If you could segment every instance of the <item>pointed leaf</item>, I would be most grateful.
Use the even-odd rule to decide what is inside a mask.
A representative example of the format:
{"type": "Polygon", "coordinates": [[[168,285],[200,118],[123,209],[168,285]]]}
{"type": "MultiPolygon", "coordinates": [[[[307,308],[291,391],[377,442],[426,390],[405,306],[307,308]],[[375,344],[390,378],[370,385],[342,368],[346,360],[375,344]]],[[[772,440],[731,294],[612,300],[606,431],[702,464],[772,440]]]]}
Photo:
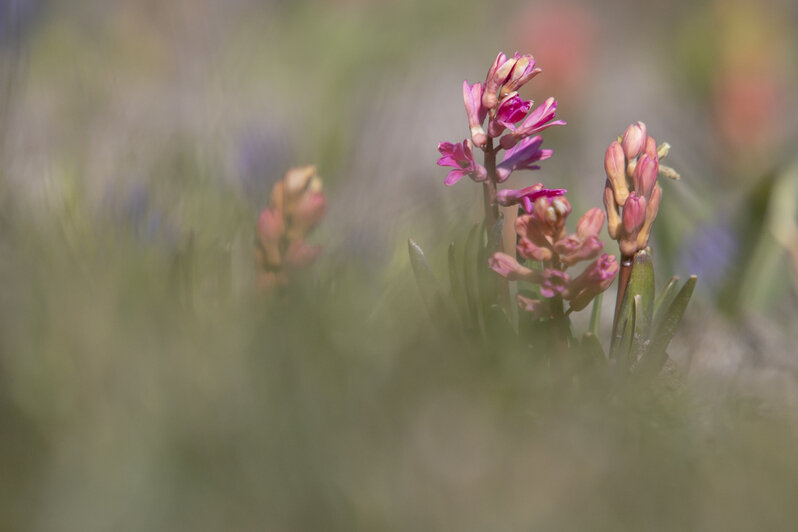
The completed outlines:
{"type": "Polygon", "coordinates": [[[653,333],[651,343],[645,357],[640,362],[637,372],[640,378],[646,380],[651,379],[659,373],[667,359],[666,350],[675,333],[690,300],[697,280],[697,276],[691,276],[679,292],[664,314],[660,327],[653,333]]]}
{"type": "Polygon", "coordinates": [[[462,281],[456,262],[455,243],[451,241],[448,251],[448,260],[450,288],[452,296],[456,309],[457,314],[464,326],[468,328],[470,323],[470,319],[468,306],[466,300],[465,288],[462,281]]]}
{"type": "Polygon", "coordinates": [[[598,331],[600,323],[601,305],[603,293],[599,293],[594,299],[593,301],[589,325],[589,332],[594,338],[598,338],[598,331]]]}
{"type": "Polygon", "coordinates": [[[679,288],[678,284],[679,278],[674,276],[670,280],[666,286],[656,299],[654,307],[653,316],[652,330],[657,330],[662,322],[664,315],[664,310],[668,309],[679,292],[679,288]]]}
{"type": "Polygon", "coordinates": [[[592,334],[592,332],[587,332],[583,337],[581,344],[581,347],[587,362],[594,366],[607,367],[607,358],[601,345],[596,335],[592,334]]]}

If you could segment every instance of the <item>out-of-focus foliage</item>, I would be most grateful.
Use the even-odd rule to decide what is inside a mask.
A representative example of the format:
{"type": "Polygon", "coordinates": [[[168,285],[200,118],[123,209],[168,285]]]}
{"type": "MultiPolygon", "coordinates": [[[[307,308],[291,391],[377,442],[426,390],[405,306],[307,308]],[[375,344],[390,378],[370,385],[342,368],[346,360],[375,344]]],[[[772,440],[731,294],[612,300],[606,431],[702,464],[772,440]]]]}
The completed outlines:
{"type": "Polygon", "coordinates": [[[796,317],[795,177],[797,8],[789,1],[638,3],[622,0],[603,3],[561,2],[152,0],[7,0],[0,2],[0,453],[0,528],[7,530],[791,530],[797,520],[796,317]],[[609,396],[514,352],[500,358],[428,323],[405,252],[407,235],[417,236],[434,271],[446,272],[446,249],[453,236],[464,241],[480,203],[464,188],[444,191],[434,146],[465,129],[459,83],[480,77],[498,49],[535,53],[551,84],[530,87],[525,99],[558,96],[567,125],[546,138],[555,153],[541,174],[545,184],[565,186],[577,211],[600,204],[605,141],[639,118],[670,141],[681,182],[664,184],[662,208],[652,238],[658,272],[719,274],[713,282],[701,283],[668,352],[677,362],[643,394],[609,396]],[[254,289],[253,244],[256,215],[266,204],[271,186],[291,165],[318,164],[330,212],[311,239],[326,251],[280,298],[267,300],[254,289]]]}

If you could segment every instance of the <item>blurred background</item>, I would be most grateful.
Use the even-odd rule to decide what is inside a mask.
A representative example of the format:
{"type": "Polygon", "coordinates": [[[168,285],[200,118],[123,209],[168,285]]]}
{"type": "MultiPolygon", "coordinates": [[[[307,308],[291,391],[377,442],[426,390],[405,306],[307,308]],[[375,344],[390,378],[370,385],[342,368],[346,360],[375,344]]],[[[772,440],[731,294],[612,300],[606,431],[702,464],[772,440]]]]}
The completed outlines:
{"type": "Polygon", "coordinates": [[[793,0],[695,0],[645,4],[631,1],[275,0],[0,0],[0,529],[17,530],[794,530],[798,521],[798,348],[798,7],[793,0]],[[480,214],[480,188],[467,181],[444,188],[445,170],[435,165],[439,141],[460,142],[468,132],[461,94],[462,80],[481,81],[500,50],[532,53],[543,70],[521,94],[538,102],[555,95],[567,126],[549,129],[543,143],[555,153],[536,174],[515,175],[508,185],[566,187],[575,213],[602,204],[604,150],[629,124],[642,119],[653,137],[672,145],[669,161],[683,179],[663,183],[664,199],[652,238],[659,285],[673,275],[699,275],[697,293],[671,349],[679,384],[634,404],[566,394],[514,354],[486,358],[457,339],[443,337],[429,325],[406,258],[406,238],[418,240],[443,277],[448,242],[462,238],[480,214]],[[254,290],[253,227],[273,185],[290,166],[317,164],[328,199],[328,212],[314,238],[325,253],[283,298],[269,300],[254,290]]]}

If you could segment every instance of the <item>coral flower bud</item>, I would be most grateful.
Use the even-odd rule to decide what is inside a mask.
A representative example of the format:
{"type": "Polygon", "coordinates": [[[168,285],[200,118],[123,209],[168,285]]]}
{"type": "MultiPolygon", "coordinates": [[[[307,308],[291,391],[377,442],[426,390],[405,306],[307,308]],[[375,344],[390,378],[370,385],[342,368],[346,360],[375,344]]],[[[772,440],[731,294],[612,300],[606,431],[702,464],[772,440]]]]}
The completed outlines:
{"type": "Polygon", "coordinates": [[[643,122],[639,121],[635,124],[633,124],[628,127],[623,136],[622,145],[626,158],[630,160],[636,158],[644,150],[647,136],[646,130],[646,126],[643,122]]]}
{"type": "Polygon", "coordinates": [[[634,171],[633,178],[635,192],[641,196],[649,197],[654,186],[659,172],[659,165],[657,159],[645,154],[638,161],[634,171]]]}
{"type": "Polygon", "coordinates": [[[600,208],[594,207],[585,212],[578,222],[577,227],[577,236],[583,240],[589,237],[598,235],[604,222],[605,215],[600,208]]]}
{"type": "Polygon", "coordinates": [[[270,208],[266,208],[260,213],[257,224],[257,238],[260,245],[260,253],[264,268],[275,268],[279,266],[281,262],[280,245],[281,238],[285,229],[282,212],[276,209],[270,208]]]}
{"type": "Polygon", "coordinates": [[[662,193],[661,187],[657,185],[652,191],[650,200],[648,203],[646,210],[645,222],[638,233],[637,238],[637,249],[645,249],[648,243],[652,226],[657,215],[662,193]]]}
{"type": "Polygon", "coordinates": [[[604,203],[607,215],[608,231],[612,239],[617,239],[622,225],[622,222],[617,204],[615,199],[613,189],[608,179],[605,184],[604,195],[604,203]]]}
{"type": "Polygon", "coordinates": [[[619,266],[615,257],[604,253],[586,268],[584,272],[574,279],[569,286],[568,295],[571,310],[578,311],[584,308],[594,297],[608,288],[613,281],[619,269],[619,266]]]}
{"type": "Polygon", "coordinates": [[[553,252],[548,245],[544,246],[539,246],[534,243],[529,238],[521,236],[518,240],[516,248],[518,255],[526,259],[544,262],[553,259],[553,252]]]}
{"type": "Polygon", "coordinates": [[[646,220],[646,212],[647,202],[645,197],[636,193],[638,192],[631,192],[627,200],[623,207],[623,212],[622,219],[624,230],[628,234],[636,233],[646,220]]]}
{"type": "Polygon", "coordinates": [[[626,177],[625,156],[621,145],[618,141],[613,141],[606,151],[604,163],[606,174],[614,192],[615,200],[618,205],[623,205],[629,193],[626,177]]]}
{"type": "Polygon", "coordinates": [[[656,160],[658,157],[656,142],[651,136],[648,136],[646,142],[644,153],[650,157],[656,160]]]}

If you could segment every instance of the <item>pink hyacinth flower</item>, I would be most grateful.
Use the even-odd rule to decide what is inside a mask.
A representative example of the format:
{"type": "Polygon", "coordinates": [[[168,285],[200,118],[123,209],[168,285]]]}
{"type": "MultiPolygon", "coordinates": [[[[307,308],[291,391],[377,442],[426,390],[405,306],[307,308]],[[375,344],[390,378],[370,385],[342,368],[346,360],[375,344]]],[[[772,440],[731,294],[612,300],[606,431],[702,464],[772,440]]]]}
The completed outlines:
{"type": "Polygon", "coordinates": [[[487,109],[482,104],[483,87],[482,83],[477,83],[473,85],[469,85],[467,81],[463,81],[463,92],[464,102],[467,113],[471,136],[473,143],[480,148],[484,148],[487,142],[487,137],[482,126],[487,113],[487,109]]]}
{"type": "Polygon", "coordinates": [[[656,182],[659,171],[659,165],[657,157],[651,157],[645,153],[637,162],[633,175],[634,188],[638,195],[650,198],[654,186],[656,182]]]}
{"type": "Polygon", "coordinates": [[[532,319],[535,320],[539,319],[549,314],[549,307],[548,302],[537,299],[532,299],[519,294],[516,297],[516,301],[519,308],[524,311],[528,312],[532,314],[532,319]]]}
{"type": "Polygon", "coordinates": [[[490,122],[488,128],[488,135],[493,138],[497,137],[508,127],[524,119],[530,108],[532,102],[523,100],[518,94],[513,92],[504,97],[499,104],[495,116],[490,122]]]}
{"type": "Polygon", "coordinates": [[[516,145],[520,140],[540,132],[554,125],[565,125],[567,122],[560,120],[553,120],[556,113],[557,102],[552,96],[534,110],[517,126],[509,127],[510,132],[502,137],[500,141],[501,147],[505,149],[509,149],[516,145]]]}
{"type": "Polygon", "coordinates": [[[500,88],[507,80],[514,67],[518,59],[514,58],[508,59],[504,53],[500,52],[495,59],[488,72],[486,78],[482,100],[483,106],[487,109],[493,109],[498,104],[498,98],[497,94],[500,88]]]}
{"type": "Polygon", "coordinates": [[[510,206],[519,204],[523,205],[526,212],[531,213],[533,208],[534,202],[541,197],[551,198],[564,195],[567,191],[566,189],[545,189],[542,184],[539,183],[534,185],[520,190],[506,189],[502,190],[497,193],[497,203],[503,206],[510,206]]]}
{"type": "Polygon", "coordinates": [[[543,280],[540,284],[540,294],[546,298],[552,298],[565,292],[571,279],[568,274],[562,271],[550,268],[545,270],[543,280]]]}
{"type": "Polygon", "coordinates": [[[448,174],[444,182],[448,186],[453,185],[465,176],[468,176],[475,181],[479,182],[487,180],[487,172],[484,167],[475,162],[470,142],[467,138],[462,143],[454,144],[446,142],[439,144],[438,149],[442,156],[437,161],[437,165],[454,168],[448,174]]]}
{"type": "Polygon", "coordinates": [[[622,139],[622,145],[623,151],[627,159],[630,160],[634,159],[642,153],[645,148],[647,136],[647,131],[646,126],[643,122],[639,121],[638,122],[629,126],[625,132],[622,139]]]}
{"type": "Polygon", "coordinates": [[[513,58],[515,63],[503,87],[502,92],[507,93],[516,91],[543,70],[535,67],[536,63],[532,55],[528,54],[521,55],[516,51],[513,58]]]}
{"type": "Polygon", "coordinates": [[[497,167],[496,171],[497,175],[497,180],[501,182],[505,181],[513,171],[523,169],[535,170],[541,168],[536,163],[551,157],[553,151],[549,149],[541,149],[542,137],[538,136],[526,138],[511,149],[506,152],[503,160],[497,167]]]}
{"type": "Polygon", "coordinates": [[[613,281],[619,269],[615,256],[604,253],[586,268],[584,272],[574,279],[568,287],[567,299],[569,299],[571,310],[576,311],[583,309],[594,297],[608,288],[613,281]]]}

